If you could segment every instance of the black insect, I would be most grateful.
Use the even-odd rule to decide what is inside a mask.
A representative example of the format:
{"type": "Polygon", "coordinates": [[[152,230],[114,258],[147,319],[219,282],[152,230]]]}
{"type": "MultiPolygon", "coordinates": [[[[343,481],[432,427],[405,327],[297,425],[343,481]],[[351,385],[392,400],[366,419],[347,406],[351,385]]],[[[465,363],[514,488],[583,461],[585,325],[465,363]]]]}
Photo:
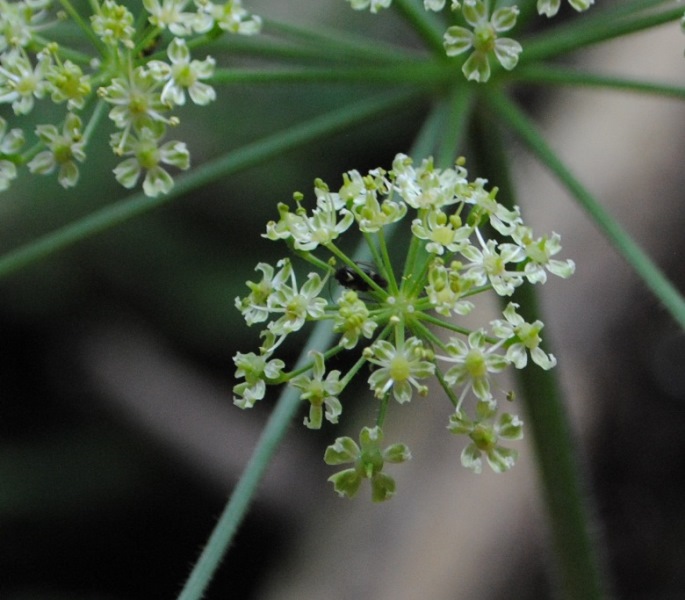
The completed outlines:
{"type": "MultiPolygon", "coordinates": [[[[374,290],[367,280],[362,277],[356,270],[348,266],[344,266],[336,270],[334,277],[340,285],[352,290],[362,292],[369,292],[374,290]]],[[[388,284],[384,278],[365,264],[357,263],[358,268],[372,281],[379,287],[385,289],[388,284]]]]}

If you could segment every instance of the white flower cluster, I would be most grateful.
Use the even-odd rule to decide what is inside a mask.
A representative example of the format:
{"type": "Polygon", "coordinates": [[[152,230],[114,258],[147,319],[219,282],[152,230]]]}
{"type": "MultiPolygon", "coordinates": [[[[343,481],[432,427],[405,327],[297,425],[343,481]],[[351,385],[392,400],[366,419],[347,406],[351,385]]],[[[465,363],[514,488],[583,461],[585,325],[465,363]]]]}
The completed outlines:
{"type": "Polygon", "coordinates": [[[117,130],[109,139],[114,153],[127,158],[114,169],[115,178],[126,188],[133,188],[144,173],[143,190],[149,197],[168,192],[174,183],[166,167],[188,169],[190,156],[185,143],[178,141],[162,142],[168,126],[178,124],[178,118],[170,114],[175,107],[185,104],[187,95],[196,105],[206,105],[216,98],[215,90],[205,81],[213,76],[215,61],[209,55],[203,60],[192,59],[186,38],[204,36],[207,40],[224,32],[251,35],[260,31],[261,19],[246,12],[239,0],[216,3],[209,0],[143,0],[136,15],[125,5],[112,0],[89,2],[93,15],[79,15],[71,4],[69,14],[52,12],[52,0],[0,0],[0,103],[10,104],[17,117],[31,113],[37,101],[46,99],[67,107],[62,123],[37,125],[35,132],[41,144],[21,155],[25,133],[19,128],[6,133],[6,121],[0,123],[0,175],[0,189],[6,189],[17,174],[17,167],[26,164],[31,173],[49,174],[57,170],[59,183],[66,188],[76,185],[79,177],[78,163],[85,161],[88,136],[102,111],[94,110],[94,99],[111,105],[109,116],[117,130]],[[63,46],[46,38],[48,30],[57,31],[70,16],[79,27],[93,49],[92,54],[63,46]],[[83,119],[92,119],[84,128],[83,119]]]}
{"type": "Polygon", "coordinates": [[[301,193],[294,194],[295,210],[283,203],[278,205],[279,219],[267,224],[265,238],[286,242],[296,254],[318,269],[299,284],[292,262],[285,257],[274,266],[258,263],[261,280],[247,283],[249,294],[234,301],[248,325],[265,323],[259,353],[236,354],[237,377],[243,380],[234,387],[236,404],[246,409],[265,397],[267,386],[288,383],[298,390],[311,409],[304,425],[319,429],[324,418],[335,424],[343,409],[339,396],[364,363],[373,367],[367,381],[375,396],[385,403],[391,398],[402,404],[411,400],[414,391],[423,396],[428,393],[427,381],[434,377],[453,403],[454,412],[449,426],[452,431],[469,435],[471,442],[462,455],[462,463],[479,472],[481,453],[497,472],[512,467],[516,452],[499,446],[499,439],[517,439],[521,434],[520,419],[506,414],[497,419],[497,390],[492,377],[508,367],[525,368],[529,359],[543,369],[552,369],[557,360],[540,348],[542,322],[527,323],[517,312],[518,305],[510,301],[501,317],[473,331],[459,325],[459,317],[472,311],[476,294],[491,290],[507,298],[521,285],[544,283],[549,273],[565,278],[574,273],[574,262],[554,259],[561,249],[559,235],[537,237],[523,221],[518,206],[510,210],[496,201],[497,189],[488,190],[484,179],[469,180],[461,159],[453,168],[438,169],[429,158],[416,165],[409,156],[398,154],[390,171],[376,168],[364,176],[355,170],[344,174],[342,187],[333,192],[320,180],[315,181],[316,206],[308,212],[301,193]],[[310,365],[290,373],[275,353],[287,336],[314,321],[329,321],[340,336],[337,345],[325,353],[313,351],[310,365]],[[355,227],[363,233],[374,264],[356,263],[340,249],[338,239],[355,227]],[[410,240],[402,274],[394,271],[389,252],[389,229],[404,226],[410,240]],[[355,348],[363,340],[367,343],[353,369],[343,376],[337,369],[326,373],[325,361],[339,352],[355,348]],[[335,303],[326,298],[331,278],[343,287],[335,303]],[[475,416],[467,417],[466,399],[475,401],[475,416]]]}
{"type": "MultiPolygon", "coordinates": [[[[507,70],[512,70],[516,65],[523,46],[514,39],[500,37],[499,34],[511,30],[515,25],[519,10],[516,4],[495,9],[490,15],[489,7],[492,3],[481,0],[452,0],[449,10],[456,12],[460,10],[467,27],[456,25],[449,27],[444,35],[444,46],[447,56],[457,56],[470,50],[471,53],[462,66],[462,71],[467,79],[482,82],[488,81],[491,74],[489,55],[493,54],[502,67],[507,70]]],[[[363,10],[369,8],[372,13],[390,7],[392,0],[348,0],[354,10],[363,10]]],[[[537,12],[548,17],[555,16],[560,7],[560,0],[537,0],[537,12]]],[[[424,0],[424,7],[426,11],[438,12],[443,10],[447,4],[446,0],[424,0]]],[[[595,0],[569,0],[569,4],[577,11],[584,11],[593,4],[595,0]]]]}

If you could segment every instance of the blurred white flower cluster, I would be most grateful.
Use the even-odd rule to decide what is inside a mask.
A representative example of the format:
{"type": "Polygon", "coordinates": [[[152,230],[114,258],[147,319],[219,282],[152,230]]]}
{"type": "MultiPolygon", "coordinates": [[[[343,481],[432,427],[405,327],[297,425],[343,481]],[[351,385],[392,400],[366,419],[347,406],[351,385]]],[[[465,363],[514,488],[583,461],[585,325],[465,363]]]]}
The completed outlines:
{"type": "Polygon", "coordinates": [[[7,132],[7,121],[0,119],[0,189],[6,189],[17,174],[17,168],[26,165],[31,173],[50,174],[56,170],[59,183],[66,188],[77,185],[80,163],[85,162],[87,142],[103,111],[97,107],[109,105],[109,116],[116,130],[110,137],[110,145],[115,154],[126,158],[114,169],[116,179],[126,188],[133,188],[143,176],[143,190],[148,197],[168,192],[174,184],[167,167],[187,169],[191,158],[184,142],[176,141],[163,142],[168,128],[180,122],[172,113],[174,107],[185,104],[187,95],[196,105],[206,105],[217,97],[214,90],[206,81],[213,75],[215,61],[210,55],[199,61],[191,58],[188,40],[196,47],[217,37],[223,32],[251,35],[260,31],[261,19],[246,12],[239,0],[217,3],[207,0],[147,0],[137,3],[139,14],[134,15],[128,7],[113,0],[93,1],[87,4],[93,14],[81,14],[71,2],[61,1],[62,10],[53,9],[51,0],[0,0],[0,103],[10,104],[17,118],[30,113],[42,101],[65,106],[60,122],[40,124],[34,129],[39,143],[22,154],[23,142],[31,134],[20,127],[7,132]],[[58,42],[67,30],[72,38],[76,26],[82,35],[74,49],[58,42]]]}

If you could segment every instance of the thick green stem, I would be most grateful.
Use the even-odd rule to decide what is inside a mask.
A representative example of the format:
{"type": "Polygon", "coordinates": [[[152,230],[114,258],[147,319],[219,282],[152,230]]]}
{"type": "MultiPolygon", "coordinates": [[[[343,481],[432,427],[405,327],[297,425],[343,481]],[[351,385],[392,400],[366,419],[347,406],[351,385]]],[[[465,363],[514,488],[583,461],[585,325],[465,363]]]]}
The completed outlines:
{"type": "Polygon", "coordinates": [[[420,35],[428,47],[439,56],[444,56],[443,37],[445,26],[435,14],[427,12],[424,8],[422,0],[395,0],[394,6],[411,25],[416,32],[420,35]]]}
{"type": "MultiPolygon", "coordinates": [[[[257,446],[234,491],[177,600],[198,600],[203,596],[230,543],[245,515],[259,483],[276,450],[301,403],[298,390],[286,386],[261,436],[257,446]]],[[[315,328],[305,348],[328,348],[332,343],[334,337],[329,322],[319,322],[315,328]]],[[[303,351],[295,369],[309,360],[307,353],[303,351]]]]}
{"type": "Polygon", "coordinates": [[[214,84],[233,84],[240,83],[250,84],[301,83],[328,83],[343,84],[353,82],[372,84],[385,84],[412,85],[421,84],[434,86],[447,84],[454,79],[454,67],[450,65],[414,59],[400,64],[373,66],[358,66],[347,68],[336,68],[326,67],[322,68],[258,69],[250,70],[242,68],[238,69],[218,69],[210,80],[214,84]]]}
{"type": "MultiPolygon", "coordinates": [[[[577,452],[563,400],[561,389],[554,369],[545,371],[533,364],[524,370],[515,370],[526,411],[528,431],[531,431],[545,502],[548,512],[556,562],[559,597],[568,600],[599,600],[605,597],[607,586],[592,534],[599,528],[591,521],[590,499],[577,458],[577,452]]],[[[499,186],[498,201],[509,208],[515,206],[515,196],[509,173],[508,163],[498,128],[489,123],[486,115],[479,114],[477,137],[488,142],[480,144],[479,161],[487,176],[499,186]]],[[[526,321],[531,323],[541,318],[535,290],[531,284],[518,287],[512,299],[520,305],[518,312],[526,321]]]]}
{"type": "Polygon", "coordinates": [[[536,64],[516,70],[514,79],[518,82],[547,85],[566,85],[578,87],[598,88],[610,90],[652,94],[664,97],[671,97],[679,99],[685,99],[685,87],[681,86],[651,82],[584,72],[571,68],[554,65],[536,64]]]}
{"type": "Polygon", "coordinates": [[[645,14],[621,16],[607,10],[598,17],[593,17],[591,10],[585,18],[573,20],[570,24],[551,28],[544,33],[522,42],[524,47],[520,60],[520,65],[547,59],[571,52],[591,45],[661,25],[681,18],[683,14],[683,6],[657,12],[649,12],[645,14]]]}

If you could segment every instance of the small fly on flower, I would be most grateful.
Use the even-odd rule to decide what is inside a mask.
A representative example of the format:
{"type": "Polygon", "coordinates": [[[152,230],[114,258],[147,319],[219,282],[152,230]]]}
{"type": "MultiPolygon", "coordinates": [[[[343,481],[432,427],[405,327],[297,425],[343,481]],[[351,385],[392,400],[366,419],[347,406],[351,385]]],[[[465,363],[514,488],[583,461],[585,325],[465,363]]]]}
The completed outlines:
{"type": "MultiPolygon", "coordinates": [[[[334,277],[338,282],[342,286],[355,291],[364,292],[369,292],[373,291],[372,286],[355,270],[352,267],[344,266],[336,270],[334,277]]],[[[367,265],[363,263],[357,262],[356,264],[363,273],[380,288],[385,289],[388,284],[384,278],[367,265]]]]}

